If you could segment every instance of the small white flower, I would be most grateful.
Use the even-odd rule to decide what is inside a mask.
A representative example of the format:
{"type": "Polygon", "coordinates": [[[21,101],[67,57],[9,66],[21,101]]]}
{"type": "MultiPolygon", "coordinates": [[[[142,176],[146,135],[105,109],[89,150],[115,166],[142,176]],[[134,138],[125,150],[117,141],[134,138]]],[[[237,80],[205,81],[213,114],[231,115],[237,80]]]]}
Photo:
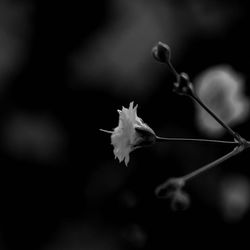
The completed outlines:
{"type": "MultiPolygon", "coordinates": [[[[137,116],[137,105],[133,108],[133,102],[131,102],[128,109],[123,107],[122,106],[122,110],[118,110],[119,116],[119,123],[112,133],[111,138],[111,143],[114,147],[114,150],[113,150],[115,157],[119,159],[119,162],[125,161],[126,167],[130,158],[129,154],[134,150],[139,147],[152,144],[156,140],[156,136],[153,130],[147,125],[142,121],[142,119],[137,116]]],[[[109,132],[110,131],[101,130],[105,132],[109,132]]]]}

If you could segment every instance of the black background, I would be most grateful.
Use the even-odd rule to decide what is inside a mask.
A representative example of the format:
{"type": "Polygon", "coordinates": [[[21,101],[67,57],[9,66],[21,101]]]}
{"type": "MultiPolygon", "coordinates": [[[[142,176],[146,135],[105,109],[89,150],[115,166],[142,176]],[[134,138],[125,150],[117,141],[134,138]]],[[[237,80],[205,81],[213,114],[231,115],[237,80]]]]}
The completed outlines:
{"type": "MultiPolygon", "coordinates": [[[[138,113],[156,132],[164,136],[205,137],[198,131],[194,121],[195,113],[194,105],[189,99],[175,95],[171,90],[172,77],[164,66],[155,62],[148,51],[148,59],[155,69],[159,67],[158,75],[153,80],[158,84],[148,95],[141,96],[130,91],[122,95],[112,91],[111,86],[102,79],[94,80],[74,77],[69,62],[70,55],[89,44],[93,36],[109,25],[111,18],[111,1],[65,1],[58,3],[51,1],[22,2],[32,7],[25,59],[14,74],[8,73],[3,81],[7,82],[0,100],[0,128],[10,113],[17,110],[30,114],[47,114],[55,118],[65,132],[65,145],[56,161],[36,161],[28,157],[19,157],[5,149],[5,144],[1,142],[0,155],[0,195],[1,203],[0,226],[0,249],[111,249],[161,249],[185,247],[194,247],[201,248],[205,246],[218,247],[219,242],[239,245],[248,242],[248,237],[243,235],[249,231],[249,213],[240,222],[229,223],[223,219],[216,204],[217,185],[215,181],[228,172],[241,173],[248,176],[248,152],[243,153],[214,170],[195,179],[187,188],[192,201],[189,210],[182,212],[172,212],[166,200],[160,200],[155,197],[154,189],[168,177],[181,175],[210,161],[228,151],[231,147],[174,143],[170,145],[158,145],[133,152],[128,167],[114,159],[109,135],[100,132],[98,128],[111,129],[118,125],[118,115],[116,110],[128,105],[133,99],[138,106],[138,113]]],[[[249,64],[248,12],[247,5],[242,1],[213,1],[213,4],[237,6],[241,11],[240,17],[232,21],[222,35],[206,35],[201,31],[193,32],[188,39],[184,40],[180,58],[175,65],[178,70],[187,72],[191,78],[210,66],[223,63],[230,64],[245,76],[246,84],[246,95],[249,95],[249,64]]],[[[190,1],[166,1],[177,9],[185,11],[190,1]]],[[[245,137],[249,136],[249,120],[235,128],[245,137]]],[[[227,134],[222,139],[231,139],[227,134]]],[[[11,1],[15,4],[21,2],[11,1]]]]}

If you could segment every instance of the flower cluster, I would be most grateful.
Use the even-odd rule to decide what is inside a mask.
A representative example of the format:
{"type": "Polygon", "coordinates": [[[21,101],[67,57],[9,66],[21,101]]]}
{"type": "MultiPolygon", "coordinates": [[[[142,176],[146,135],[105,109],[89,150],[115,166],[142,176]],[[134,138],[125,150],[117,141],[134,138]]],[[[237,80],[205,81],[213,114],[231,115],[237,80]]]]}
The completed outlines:
{"type": "Polygon", "coordinates": [[[130,153],[136,149],[145,146],[152,145],[156,142],[186,141],[209,143],[232,144],[235,148],[223,156],[182,177],[168,179],[156,188],[156,196],[159,198],[165,198],[171,201],[171,206],[174,210],[187,208],[190,204],[190,200],[188,195],[183,189],[187,181],[216,166],[245,150],[250,148],[250,143],[236,132],[228,125],[241,120],[248,114],[249,108],[249,102],[243,93],[243,85],[241,79],[233,71],[228,68],[215,68],[201,75],[194,86],[186,73],[177,73],[171,62],[171,52],[168,45],[159,42],[152,50],[153,55],[156,60],[167,65],[171,72],[175,76],[176,80],[173,84],[173,91],[178,94],[189,97],[199,106],[198,117],[199,125],[209,131],[217,131],[218,126],[232,136],[232,141],[227,141],[189,138],[166,138],[157,136],[154,131],[137,116],[137,104],[134,108],[134,102],[130,103],[129,108],[122,107],[122,110],[118,110],[119,116],[119,121],[118,126],[112,131],[100,130],[111,134],[111,143],[115,149],[113,151],[116,159],[117,157],[120,163],[124,160],[126,167],[130,159],[130,153]]]}

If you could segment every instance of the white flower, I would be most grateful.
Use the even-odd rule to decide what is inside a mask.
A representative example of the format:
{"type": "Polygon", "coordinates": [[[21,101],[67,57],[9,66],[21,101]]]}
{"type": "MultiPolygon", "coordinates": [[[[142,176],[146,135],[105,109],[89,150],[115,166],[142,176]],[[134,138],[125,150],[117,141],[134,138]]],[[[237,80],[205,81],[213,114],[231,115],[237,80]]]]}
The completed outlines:
{"type": "MultiPolygon", "coordinates": [[[[197,78],[195,82],[197,93],[203,102],[210,108],[225,122],[231,126],[235,125],[243,121],[247,116],[249,112],[249,101],[244,94],[244,82],[243,78],[230,67],[221,65],[223,66],[217,66],[209,69],[204,72],[197,78]]],[[[210,135],[218,135],[222,134],[224,130],[222,126],[215,121],[206,111],[197,106],[197,121],[201,130],[206,133],[210,135]]]]}
{"type": "MultiPolygon", "coordinates": [[[[128,109],[123,107],[122,106],[122,110],[118,110],[119,116],[119,123],[112,133],[111,138],[111,143],[114,147],[114,150],[113,150],[115,157],[119,159],[119,162],[125,161],[126,167],[130,158],[129,154],[134,150],[139,147],[152,144],[156,140],[156,136],[153,130],[147,125],[142,121],[142,119],[137,116],[137,105],[133,108],[133,102],[131,102],[128,109]]],[[[110,131],[101,130],[105,132],[109,132],[110,131]]]]}

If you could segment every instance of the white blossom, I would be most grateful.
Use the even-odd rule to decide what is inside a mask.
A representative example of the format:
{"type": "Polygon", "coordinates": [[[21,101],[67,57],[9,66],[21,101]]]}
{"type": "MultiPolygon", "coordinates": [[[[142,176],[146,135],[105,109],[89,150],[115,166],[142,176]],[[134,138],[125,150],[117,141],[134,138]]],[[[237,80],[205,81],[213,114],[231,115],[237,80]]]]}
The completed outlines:
{"type": "MultiPolygon", "coordinates": [[[[133,107],[135,103],[131,102],[128,108],[122,107],[122,110],[118,110],[119,116],[119,123],[117,127],[112,132],[111,139],[111,143],[114,147],[113,151],[116,159],[117,157],[120,162],[125,161],[126,167],[128,163],[130,158],[130,152],[142,146],[148,145],[152,144],[155,140],[156,136],[153,130],[147,125],[142,121],[142,119],[137,116],[137,109],[138,105],[133,107]]],[[[104,131],[106,130],[101,130],[104,131]]]]}

